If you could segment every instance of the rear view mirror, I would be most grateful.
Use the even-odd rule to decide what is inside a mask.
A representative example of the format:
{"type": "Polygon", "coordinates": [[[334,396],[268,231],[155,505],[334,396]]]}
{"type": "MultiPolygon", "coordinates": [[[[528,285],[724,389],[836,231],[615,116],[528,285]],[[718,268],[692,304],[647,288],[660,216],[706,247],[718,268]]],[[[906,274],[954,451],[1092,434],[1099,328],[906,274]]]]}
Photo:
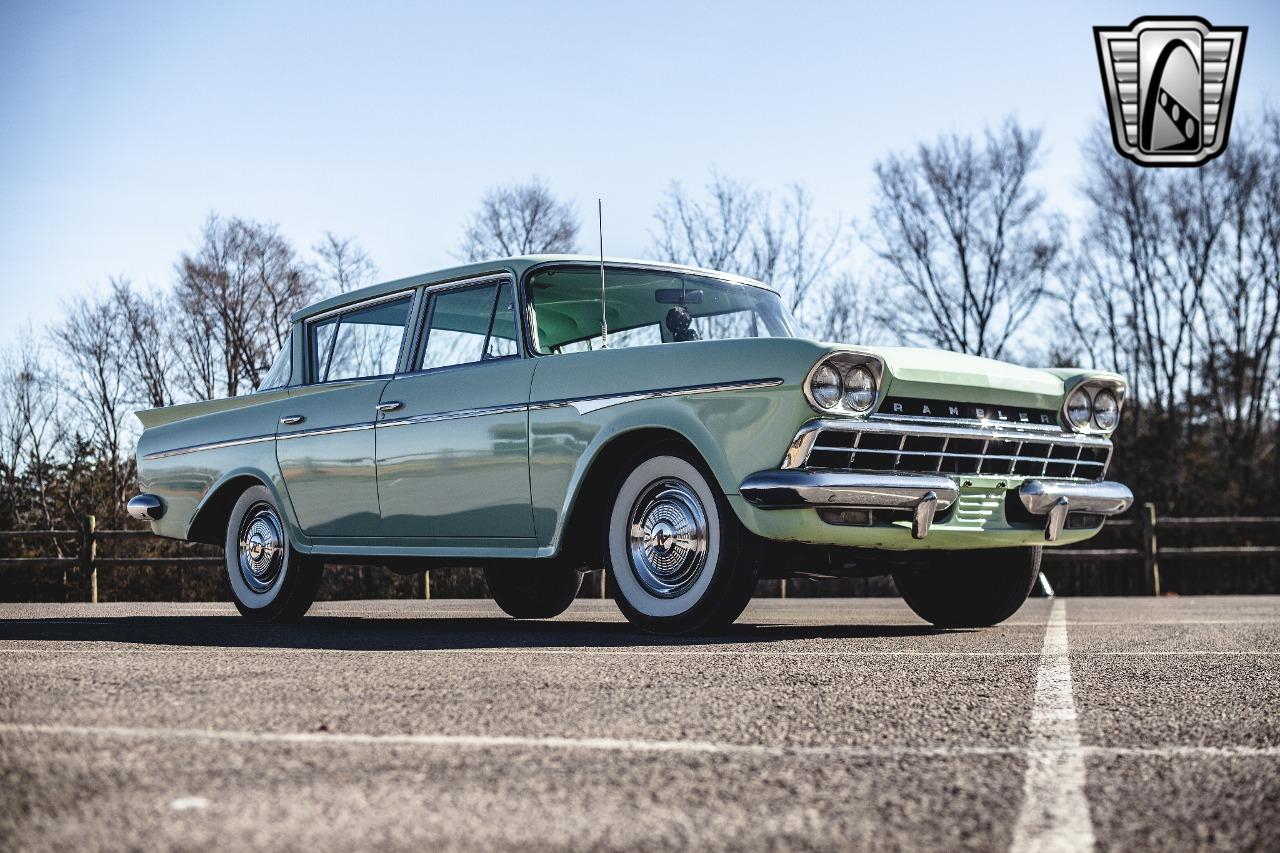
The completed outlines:
{"type": "Polygon", "coordinates": [[[655,291],[655,298],[658,303],[682,305],[693,304],[699,304],[703,302],[703,290],[690,290],[678,288],[664,288],[655,291]]]}

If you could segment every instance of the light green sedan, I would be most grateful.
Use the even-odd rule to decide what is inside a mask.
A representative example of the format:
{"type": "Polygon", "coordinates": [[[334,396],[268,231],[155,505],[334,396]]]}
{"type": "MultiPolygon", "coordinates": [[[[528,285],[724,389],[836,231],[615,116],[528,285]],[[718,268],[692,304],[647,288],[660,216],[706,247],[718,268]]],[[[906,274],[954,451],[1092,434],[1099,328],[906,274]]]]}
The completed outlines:
{"type": "Polygon", "coordinates": [[[822,343],[795,336],[793,322],[774,290],[734,275],[664,264],[537,255],[493,261],[386,283],[325,300],[293,315],[290,341],[255,394],[143,411],[137,468],[143,492],[128,507],[162,536],[224,545],[227,576],[239,611],[254,621],[298,619],[311,606],[325,562],[381,563],[400,572],[447,566],[482,566],[497,603],[514,618],[552,617],[570,606],[586,569],[606,567],[615,599],[628,620],[651,632],[680,633],[718,629],[740,616],[759,578],[892,574],[909,606],[939,626],[991,626],[1016,612],[1036,580],[1042,547],[1085,540],[1133,502],[1129,489],[1105,478],[1126,385],[1119,375],[1078,369],[1037,370],[949,352],[822,343]]]}

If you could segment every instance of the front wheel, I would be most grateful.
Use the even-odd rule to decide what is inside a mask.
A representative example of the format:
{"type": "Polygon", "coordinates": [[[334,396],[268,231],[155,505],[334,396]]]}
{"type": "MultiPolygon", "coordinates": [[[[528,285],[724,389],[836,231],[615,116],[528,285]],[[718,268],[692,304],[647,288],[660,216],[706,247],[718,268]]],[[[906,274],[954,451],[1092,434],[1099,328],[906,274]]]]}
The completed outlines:
{"type": "Polygon", "coordinates": [[[286,622],[301,619],[314,601],[322,575],[323,564],[292,549],[282,517],[269,490],[263,486],[252,486],[241,495],[231,513],[226,534],[224,557],[228,579],[235,605],[245,619],[257,622],[286,622]]]}
{"type": "Polygon", "coordinates": [[[1038,576],[1042,548],[1033,547],[945,552],[925,552],[921,563],[896,571],[893,576],[896,586],[909,607],[922,618],[938,627],[949,628],[987,627],[1000,623],[1015,613],[1026,600],[1038,576]]]}
{"type": "Polygon", "coordinates": [[[608,571],[613,580],[615,601],[629,621],[647,631],[662,634],[683,634],[716,630],[732,623],[747,606],[757,580],[755,561],[743,546],[746,533],[725,499],[696,461],[676,449],[639,459],[618,488],[609,517],[605,550],[608,571]]]}

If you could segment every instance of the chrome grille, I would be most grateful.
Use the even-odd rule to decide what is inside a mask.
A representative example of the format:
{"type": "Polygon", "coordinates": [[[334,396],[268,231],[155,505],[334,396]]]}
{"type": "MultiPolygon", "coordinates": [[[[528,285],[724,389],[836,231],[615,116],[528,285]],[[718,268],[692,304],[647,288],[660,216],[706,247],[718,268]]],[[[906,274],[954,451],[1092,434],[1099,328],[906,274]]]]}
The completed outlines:
{"type": "Polygon", "coordinates": [[[796,440],[809,445],[801,467],[820,469],[971,475],[1017,476],[1097,480],[1104,476],[1112,449],[1109,441],[1101,438],[1073,435],[1052,431],[1022,432],[1011,430],[974,428],[936,428],[918,424],[860,423],[855,426],[827,420],[796,440]]]}

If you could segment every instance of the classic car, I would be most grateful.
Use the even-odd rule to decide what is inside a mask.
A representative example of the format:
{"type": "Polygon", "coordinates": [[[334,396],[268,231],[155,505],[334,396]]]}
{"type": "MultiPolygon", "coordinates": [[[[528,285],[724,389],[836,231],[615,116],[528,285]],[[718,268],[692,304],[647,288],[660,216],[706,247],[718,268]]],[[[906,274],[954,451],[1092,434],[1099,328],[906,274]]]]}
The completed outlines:
{"type": "Polygon", "coordinates": [[[1105,478],[1126,387],[1120,375],[1081,369],[1039,370],[945,351],[823,343],[800,337],[778,294],[757,281],[668,264],[536,255],[475,264],[386,283],[327,299],[294,314],[288,343],[254,394],[143,411],[137,462],[142,492],[127,507],[161,536],[224,545],[227,578],[237,607],[250,620],[299,619],[312,603],[325,563],[378,563],[403,572],[454,566],[481,567],[499,607],[516,618],[554,617],[574,601],[585,569],[605,568],[614,600],[628,619],[649,632],[713,631],[740,616],[760,578],[890,574],[911,609],[938,626],[985,626],[1000,622],[1021,607],[1037,578],[1042,547],[1080,542],[1133,502],[1129,489],[1105,478]]]}

